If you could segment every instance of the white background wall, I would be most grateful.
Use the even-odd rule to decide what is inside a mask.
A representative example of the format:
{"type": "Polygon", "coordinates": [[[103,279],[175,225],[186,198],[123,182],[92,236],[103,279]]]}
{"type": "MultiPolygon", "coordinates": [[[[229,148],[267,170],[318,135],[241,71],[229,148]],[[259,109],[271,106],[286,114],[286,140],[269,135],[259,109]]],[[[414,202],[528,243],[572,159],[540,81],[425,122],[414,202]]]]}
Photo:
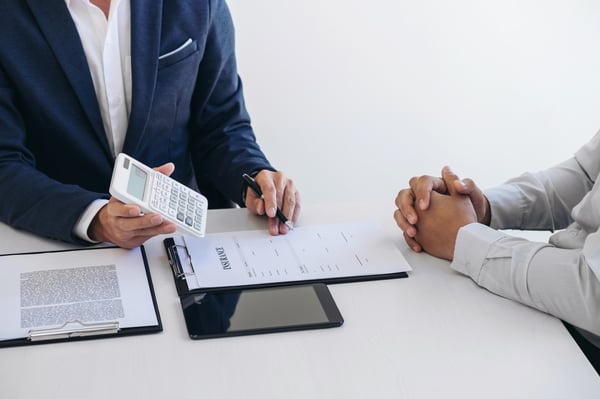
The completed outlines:
{"type": "Polygon", "coordinates": [[[499,1],[445,0],[228,0],[236,28],[239,71],[245,86],[246,99],[258,140],[274,165],[295,179],[306,203],[389,198],[391,209],[398,189],[407,185],[408,178],[417,174],[437,174],[446,163],[462,176],[471,177],[484,189],[522,172],[538,170],[568,158],[600,128],[600,2],[590,0],[506,0],[499,1]]]}

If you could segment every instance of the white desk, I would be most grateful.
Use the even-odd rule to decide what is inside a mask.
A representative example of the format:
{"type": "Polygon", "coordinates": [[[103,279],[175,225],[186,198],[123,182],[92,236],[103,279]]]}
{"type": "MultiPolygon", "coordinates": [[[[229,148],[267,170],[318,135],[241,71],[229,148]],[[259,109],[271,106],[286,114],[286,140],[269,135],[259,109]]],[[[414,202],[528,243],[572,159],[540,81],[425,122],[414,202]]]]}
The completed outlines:
{"type": "MultiPolygon", "coordinates": [[[[146,245],[164,329],[161,334],[0,349],[0,398],[186,398],[473,398],[600,398],[600,379],[558,320],[491,294],[477,287],[472,281],[449,270],[447,262],[409,252],[391,218],[393,207],[386,202],[329,206],[304,206],[303,223],[334,222],[372,215],[383,222],[397,239],[414,270],[409,278],[392,280],[335,285],[329,286],[346,321],[342,328],[195,341],[188,338],[173,281],[160,240],[154,240],[146,245]]],[[[220,231],[263,226],[263,221],[240,210],[210,211],[209,231],[220,231]]],[[[56,243],[29,236],[0,226],[0,252],[49,249],[59,247],[56,243]]]]}

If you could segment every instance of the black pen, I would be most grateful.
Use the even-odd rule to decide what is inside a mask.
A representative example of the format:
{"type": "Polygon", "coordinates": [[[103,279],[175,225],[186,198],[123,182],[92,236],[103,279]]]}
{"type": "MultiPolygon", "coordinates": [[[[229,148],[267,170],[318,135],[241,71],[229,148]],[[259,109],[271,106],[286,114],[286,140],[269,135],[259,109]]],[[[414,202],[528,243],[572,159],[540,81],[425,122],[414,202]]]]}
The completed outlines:
{"type": "MultiPolygon", "coordinates": [[[[248,185],[255,193],[258,197],[264,201],[264,196],[259,186],[253,178],[249,175],[244,173],[242,177],[248,185]]],[[[294,224],[290,221],[287,218],[277,206],[276,211],[276,217],[291,230],[294,228],[294,224]]]]}

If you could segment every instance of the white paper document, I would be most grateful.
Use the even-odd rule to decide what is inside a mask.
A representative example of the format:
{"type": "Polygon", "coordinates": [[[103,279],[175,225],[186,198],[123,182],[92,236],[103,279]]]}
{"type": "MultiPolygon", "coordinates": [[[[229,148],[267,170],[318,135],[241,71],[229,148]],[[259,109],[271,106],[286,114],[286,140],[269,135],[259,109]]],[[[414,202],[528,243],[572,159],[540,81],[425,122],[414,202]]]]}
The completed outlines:
{"type": "Polygon", "coordinates": [[[203,238],[181,237],[175,240],[176,244],[188,247],[189,257],[183,251],[179,251],[181,267],[185,273],[189,290],[204,288],[241,286],[310,280],[325,280],[361,276],[382,276],[407,272],[412,270],[397,245],[378,223],[364,222],[314,225],[297,227],[285,235],[272,236],[265,230],[243,231],[209,234],[203,238]]]}
{"type": "Polygon", "coordinates": [[[150,326],[159,325],[140,247],[130,250],[115,248],[97,248],[83,250],[51,252],[31,254],[20,254],[0,256],[0,341],[29,337],[31,332],[79,328],[88,328],[106,323],[118,323],[119,328],[150,326]]]}

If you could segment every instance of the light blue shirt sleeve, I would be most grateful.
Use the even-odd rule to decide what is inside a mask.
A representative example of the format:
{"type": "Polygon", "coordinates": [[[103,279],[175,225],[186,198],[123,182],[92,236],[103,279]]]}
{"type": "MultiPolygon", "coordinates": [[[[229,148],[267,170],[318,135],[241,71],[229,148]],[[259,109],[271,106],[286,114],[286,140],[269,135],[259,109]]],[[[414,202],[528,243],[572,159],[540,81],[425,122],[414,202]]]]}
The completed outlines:
{"type": "Polygon", "coordinates": [[[534,173],[526,173],[484,193],[490,202],[491,218],[491,228],[475,222],[460,229],[457,237],[452,268],[470,277],[479,285],[497,294],[550,314],[568,322],[589,333],[585,336],[600,347],[600,208],[600,184],[596,184],[600,173],[600,132],[570,159],[546,170],[534,173]],[[549,243],[534,242],[505,234],[497,229],[543,230],[558,231],[550,239],[549,243]]]}
{"type": "Polygon", "coordinates": [[[527,173],[508,181],[503,185],[484,191],[491,208],[491,227],[499,229],[545,230],[552,231],[565,228],[573,221],[571,213],[573,209],[593,187],[593,182],[582,167],[577,158],[572,158],[549,169],[535,173],[527,173]]]}
{"type": "MultiPolygon", "coordinates": [[[[600,335],[600,282],[587,263],[583,249],[562,249],[547,243],[532,242],[525,239],[511,236],[482,224],[474,223],[463,227],[459,231],[455,249],[454,259],[451,265],[453,269],[470,277],[479,285],[496,294],[519,302],[557,317],[596,335],[600,335]]],[[[594,343],[600,344],[599,337],[594,343]]]]}

